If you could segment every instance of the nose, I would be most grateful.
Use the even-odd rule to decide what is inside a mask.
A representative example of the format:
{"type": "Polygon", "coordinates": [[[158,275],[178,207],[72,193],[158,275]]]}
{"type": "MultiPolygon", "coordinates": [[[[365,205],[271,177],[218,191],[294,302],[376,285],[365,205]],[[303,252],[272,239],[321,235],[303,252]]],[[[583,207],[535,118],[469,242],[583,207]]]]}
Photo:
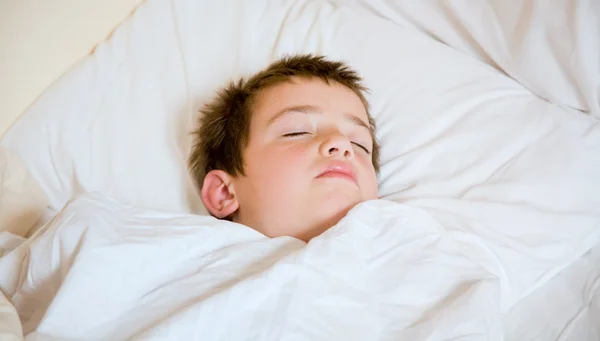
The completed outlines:
{"type": "Polygon", "coordinates": [[[341,134],[337,133],[335,134],[331,134],[325,138],[320,147],[320,153],[325,157],[334,157],[336,156],[345,158],[350,159],[354,157],[354,151],[351,143],[347,137],[341,134]]]}

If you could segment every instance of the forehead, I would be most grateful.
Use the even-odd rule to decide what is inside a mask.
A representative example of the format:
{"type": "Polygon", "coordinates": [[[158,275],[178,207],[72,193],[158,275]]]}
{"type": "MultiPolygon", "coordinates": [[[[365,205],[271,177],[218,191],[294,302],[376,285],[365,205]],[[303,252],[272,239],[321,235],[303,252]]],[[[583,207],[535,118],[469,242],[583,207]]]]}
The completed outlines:
{"type": "Polygon", "coordinates": [[[352,114],[368,122],[368,117],[365,105],[362,100],[354,91],[347,87],[336,82],[331,81],[329,84],[320,79],[293,78],[288,81],[281,82],[260,91],[254,99],[252,121],[267,121],[283,109],[291,107],[312,106],[322,108],[325,114],[335,115],[352,114]]]}

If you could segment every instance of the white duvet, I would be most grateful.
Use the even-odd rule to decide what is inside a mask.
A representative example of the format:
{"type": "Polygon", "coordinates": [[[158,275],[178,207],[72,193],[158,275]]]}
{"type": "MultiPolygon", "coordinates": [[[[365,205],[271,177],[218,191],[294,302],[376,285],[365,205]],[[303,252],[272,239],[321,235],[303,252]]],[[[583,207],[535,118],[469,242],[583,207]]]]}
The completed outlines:
{"type": "MultiPolygon", "coordinates": [[[[556,240],[557,235],[521,237],[518,241],[507,234],[488,241],[472,233],[447,230],[424,210],[384,200],[369,201],[358,205],[338,224],[309,243],[286,237],[270,239],[244,226],[204,216],[171,213],[124,206],[96,192],[77,198],[31,238],[0,259],[0,282],[2,291],[9,294],[23,321],[27,340],[83,339],[122,340],[429,340],[502,340],[501,314],[503,304],[522,294],[509,284],[514,281],[511,268],[521,271],[556,271],[564,260],[549,254],[545,248],[561,248],[576,253],[588,243],[598,242],[598,230],[577,231],[586,236],[576,242],[556,240]],[[518,246],[524,243],[541,246],[522,253],[518,246]]],[[[536,285],[535,280],[519,289],[527,290],[536,285]]]]}

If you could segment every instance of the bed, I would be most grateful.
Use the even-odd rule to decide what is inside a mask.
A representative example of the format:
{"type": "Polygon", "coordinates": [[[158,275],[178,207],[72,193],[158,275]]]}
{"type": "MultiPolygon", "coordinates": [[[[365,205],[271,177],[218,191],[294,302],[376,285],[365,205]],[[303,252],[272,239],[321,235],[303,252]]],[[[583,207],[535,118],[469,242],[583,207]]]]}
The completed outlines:
{"type": "Polygon", "coordinates": [[[0,335],[20,340],[95,339],[331,339],[600,340],[600,62],[600,8],[596,2],[520,2],[510,6],[500,1],[255,1],[229,0],[217,2],[147,0],[104,42],[44,92],[0,140],[2,160],[0,288],[3,294],[0,335]],[[347,61],[364,75],[381,146],[380,196],[384,201],[359,208],[349,218],[318,241],[305,246],[288,239],[267,240],[249,232],[242,232],[208,218],[185,166],[199,109],[227,80],[253,73],[281,55],[308,51],[347,61]],[[399,256],[394,264],[414,275],[399,278],[378,274],[380,282],[362,283],[364,289],[391,293],[364,315],[343,314],[339,308],[356,308],[356,292],[327,277],[326,288],[346,297],[321,296],[308,284],[303,288],[306,297],[290,289],[286,278],[298,267],[298,254],[315,256],[310,278],[316,283],[340,268],[339,278],[360,278],[350,264],[375,251],[342,233],[346,230],[380,245],[390,245],[361,229],[370,222],[378,225],[376,210],[402,215],[406,235],[426,231],[449,240],[435,256],[422,245],[399,256]],[[306,312],[301,305],[277,305],[281,297],[319,304],[306,312]],[[208,288],[207,268],[220,278],[208,288]],[[401,316],[385,313],[390,306],[403,307],[401,316]],[[381,322],[393,315],[403,322],[394,326],[381,322]],[[229,268],[234,261],[253,266],[229,268]],[[256,283],[268,283],[270,291],[256,283]],[[423,262],[433,256],[438,262],[423,262]]]}

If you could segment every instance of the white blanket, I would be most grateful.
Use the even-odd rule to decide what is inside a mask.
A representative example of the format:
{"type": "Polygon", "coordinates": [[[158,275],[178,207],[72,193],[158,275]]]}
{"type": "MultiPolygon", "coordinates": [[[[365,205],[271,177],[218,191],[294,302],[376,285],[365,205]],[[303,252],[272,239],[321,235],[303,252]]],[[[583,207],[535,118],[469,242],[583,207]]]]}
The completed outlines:
{"type": "MultiPolygon", "coordinates": [[[[32,237],[0,259],[0,289],[9,294],[23,321],[26,340],[68,339],[139,340],[422,340],[502,340],[501,316],[503,301],[509,301],[522,294],[509,287],[515,280],[507,269],[520,260],[509,246],[515,245],[510,235],[487,241],[472,233],[447,230],[424,210],[384,200],[371,201],[358,205],[339,224],[307,244],[292,238],[269,239],[246,227],[204,216],[171,213],[124,206],[98,194],[88,194],[77,198],[32,237]]],[[[549,259],[542,248],[533,248],[521,258],[537,259],[535,271],[558,269],[563,260],[549,259]]],[[[545,244],[557,236],[521,236],[520,242],[545,244]]],[[[599,240],[597,231],[590,229],[576,242],[580,245],[599,240]]],[[[567,250],[575,246],[572,241],[554,241],[567,250]]]]}

